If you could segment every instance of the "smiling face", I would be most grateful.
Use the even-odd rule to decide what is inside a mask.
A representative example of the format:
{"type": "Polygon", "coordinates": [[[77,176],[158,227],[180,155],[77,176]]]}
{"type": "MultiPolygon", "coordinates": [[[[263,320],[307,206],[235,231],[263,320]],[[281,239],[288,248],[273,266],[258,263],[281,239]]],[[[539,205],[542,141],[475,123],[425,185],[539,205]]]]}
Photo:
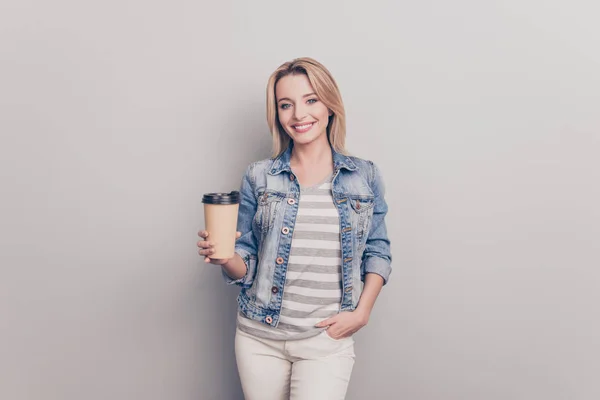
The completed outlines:
{"type": "Polygon", "coordinates": [[[280,79],[277,83],[275,89],[275,94],[277,102],[278,115],[278,119],[281,125],[296,144],[305,145],[317,140],[323,140],[327,141],[327,127],[331,113],[325,104],[323,104],[317,96],[306,75],[302,74],[290,74],[280,79]]]}

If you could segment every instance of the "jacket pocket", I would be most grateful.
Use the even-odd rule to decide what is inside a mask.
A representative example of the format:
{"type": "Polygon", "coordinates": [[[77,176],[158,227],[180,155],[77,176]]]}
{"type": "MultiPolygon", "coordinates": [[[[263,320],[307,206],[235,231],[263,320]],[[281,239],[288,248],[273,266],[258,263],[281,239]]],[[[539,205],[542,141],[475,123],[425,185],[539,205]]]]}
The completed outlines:
{"type": "Polygon", "coordinates": [[[356,238],[359,244],[366,235],[367,235],[373,213],[374,201],[374,197],[366,196],[349,196],[348,201],[351,207],[351,217],[356,234],[356,238]]]}
{"type": "Polygon", "coordinates": [[[254,220],[255,223],[261,233],[265,233],[272,228],[283,198],[281,194],[274,192],[266,191],[259,194],[257,210],[254,220]]]}

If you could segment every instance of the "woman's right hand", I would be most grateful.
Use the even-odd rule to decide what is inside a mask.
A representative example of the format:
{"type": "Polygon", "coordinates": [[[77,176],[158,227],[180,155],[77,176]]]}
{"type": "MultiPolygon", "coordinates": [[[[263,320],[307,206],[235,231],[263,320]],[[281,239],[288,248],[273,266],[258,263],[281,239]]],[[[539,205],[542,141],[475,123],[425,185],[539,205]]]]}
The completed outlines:
{"type": "MultiPolygon", "coordinates": [[[[198,242],[197,245],[199,248],[198,254],[205,257],[204,260],[206,263],[210,263],[216,265],[222,265],[228,262],[231,259],[218,259],[212,258],[209,256],[215,252],[214,247],[215,243],[206,239],[208,238],[210,232],[204,231],[198,232],[198,236],[203,239],[198,242]]],[[[236,232],[236,239],[241,237],[241,232],[236,232]]]]}

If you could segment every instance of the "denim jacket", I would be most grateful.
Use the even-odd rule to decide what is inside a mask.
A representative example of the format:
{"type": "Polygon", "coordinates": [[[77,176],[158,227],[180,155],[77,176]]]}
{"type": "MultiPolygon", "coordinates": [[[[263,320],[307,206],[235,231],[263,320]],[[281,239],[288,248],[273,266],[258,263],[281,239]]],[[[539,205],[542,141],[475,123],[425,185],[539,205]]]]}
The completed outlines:
{"type": "MultiPolygon", "coordinates": [[[[246,275],[234,281],[223,272],[226,283],[241,285],[241,291],[237,299],[240,311],[247,317],[275,327],[278,323],[282,302],[287,266],[300,195],[300,187],[290,168],[292,145],[278,157],[255,162],[248,167],[242,181],[240,192],[241,196],[237,229],[243,234],[236,242],[235,250],[244,261],[247,267],[246,275]]],[[[373,162],[336,153],[332,148],[334,171],[332,186],[333,201],[339,213],[342,257],[342,292],[341,311],[350,311],[356,308],[362,291],[365,273],[375,273],[381,276],[386,284],[391,272],[391,260],[390,245],[384,219],[388,209],[384,196],[384,186],[380,173],[373,162]]]]}

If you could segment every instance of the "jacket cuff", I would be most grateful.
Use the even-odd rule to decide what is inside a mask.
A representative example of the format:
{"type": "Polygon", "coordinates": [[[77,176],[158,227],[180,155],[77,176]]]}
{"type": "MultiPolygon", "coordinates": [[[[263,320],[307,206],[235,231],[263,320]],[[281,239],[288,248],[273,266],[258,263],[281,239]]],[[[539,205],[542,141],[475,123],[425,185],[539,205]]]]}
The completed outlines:
{"type": "Polygon", "coordinates": [[[234,279],[227,275],[224,269],[222,267],[221,270],[222,274],[225,281],[228,285],[249,286],[251,282],[249,277],[253,276],[253,271],[256,267],[256,257],[244,250],[240,248],[236,248],[235,251],[242,259],[246,266],[246,274],[242,277],[238,279],[234,279]]]}
{"type": "MultiPolygon", "coordinates": [[[[390,262],[383,258],[375,256],[368,256],[363,262],[363,266],[364,274],[371,273],[375,273],[381,276],[384,281],[384,286],[388,282],[391,272],[391,267],[390,262]]],[[[362,276],[363,280],[364,280],[364,275],[362,276]]]]}

